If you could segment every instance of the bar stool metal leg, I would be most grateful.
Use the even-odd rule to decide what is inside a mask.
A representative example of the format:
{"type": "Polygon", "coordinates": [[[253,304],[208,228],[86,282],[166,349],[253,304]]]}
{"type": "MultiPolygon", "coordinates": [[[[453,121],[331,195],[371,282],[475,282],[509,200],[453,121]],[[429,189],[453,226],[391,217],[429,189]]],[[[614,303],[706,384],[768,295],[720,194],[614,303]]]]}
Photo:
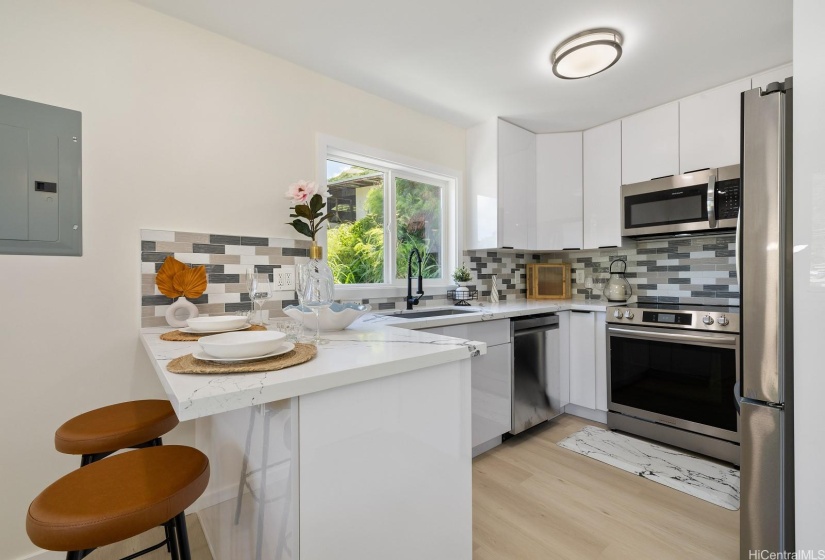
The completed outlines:
{"type": "MultiPolygon", "coordinates": [[[[177,536],[177,543],[180,549],[180,554],[181,560],[191,560],[191,552],[189,547],[188,532],[186,524],[185,513],[182,512],[176,516],[174,520],[177,536]]],[[[173,559],[175,556],[173,553],[173,559]]]]}

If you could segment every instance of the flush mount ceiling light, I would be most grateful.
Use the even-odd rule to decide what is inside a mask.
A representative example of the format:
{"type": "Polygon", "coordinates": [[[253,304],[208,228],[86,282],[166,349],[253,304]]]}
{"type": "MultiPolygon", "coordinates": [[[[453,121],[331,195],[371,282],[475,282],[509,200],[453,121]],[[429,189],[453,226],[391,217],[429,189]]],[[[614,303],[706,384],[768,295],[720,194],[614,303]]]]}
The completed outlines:
{"type": "Polygon", "coordinates": [[[553,52],[551,58],[553,73],[561,79],[576,79],[588,77],[599,73],[607,69],[616,63],[622,55],[622,36],[615,30],[603,28],[584,31],[566,39],[553,52]]]}

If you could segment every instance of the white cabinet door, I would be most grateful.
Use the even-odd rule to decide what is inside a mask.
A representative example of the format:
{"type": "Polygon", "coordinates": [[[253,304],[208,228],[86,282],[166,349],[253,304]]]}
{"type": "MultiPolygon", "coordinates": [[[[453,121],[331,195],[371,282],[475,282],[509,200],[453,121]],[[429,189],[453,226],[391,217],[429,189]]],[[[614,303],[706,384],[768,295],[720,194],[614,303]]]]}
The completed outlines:
{"type": "Polygon", "coordinates": [[[566,406],[570,401],[570,319],[571,311],[558,312],[559,322],[559,344],[560,348],[559,353],[560,381],[560,406],[566,406]]]}
{"type": "Polygon", "coordinates": [[[752,82],[751,87],[754,88],[760,87],[764,90],[766,89],[767,85],[773,82],[782,82],[787,78],[793,75],[793,64],[788,64],[783,66],[769,70],[753,76],[751,80],[752,82]]]}
{"type": "Polygon", "coordinates": [[[679,103],[680,135],[680,174],[696,170],[738,164],[740,157],[740,148],[741,92],[750,89],[750,79],[745,79],[686,98],[679,103]]]}
{"type": "Polygon", "coordinates": [[[582,132],[554,134],[540,134],[536,136],[536,242],[530,249],[546,250],[582,249],[582,132]]]}
{"type": "Polygon", "coordinates": [[[535,214],[529,211],[525,211],[526,205],[535,200],[536,142],[535,134],[505,121],[499,120],[498,141],[498,247],[515,248],[527,248],[531,229],[535,227],[535,214]]]}
{"type": "Polygon", "coordinates": [[[467,181],[466,206],[467,207],[466,248],[470,250],[496,248],[498,243],[498,119],[493,119],[466,130],[467,181]]]}
{"type": "Polygon", "coordinates": [[[607,411],[607,366],[606,329],[606,312],[594,312],[595,365],[596,410],[607,411]]]}
{"type": "Polygon", "coordinates": [[[679,174],[679,110],[678,101],[666,105],[642,112],[622,120],[622,183],[627,184],[640,182],[663,176],[679,174]]]}
{"type": "Polygon", "coordinates": [[[595,322],[594,312],[585,312],[571,311],[570,318],[570,403],[591,409],[596,409],[596,381],[595,370],[596,366],[595,353],[595,332],[594,328],[595,322]]]}
{"type": "Polygon", "coordinates": [[[583,249],[617,246],[621,246],[621,211],[620,213],[622,174],[622,121],[615,121],[583,132],[583,249]]]}
{"type": "Polygon", "coordinates": [[[510,431],[511,427],[511,366],[512,362],[511,343],[489,347],[486,355],[471,358],[472,422],[472,446],[477,446],[510,431]]]}

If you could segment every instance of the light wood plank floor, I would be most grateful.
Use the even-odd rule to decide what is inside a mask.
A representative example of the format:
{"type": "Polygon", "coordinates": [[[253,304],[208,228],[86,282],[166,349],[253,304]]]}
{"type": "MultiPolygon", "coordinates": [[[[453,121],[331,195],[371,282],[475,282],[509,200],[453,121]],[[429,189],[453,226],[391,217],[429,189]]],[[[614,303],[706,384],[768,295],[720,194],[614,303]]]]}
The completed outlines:
{"type": "MultiPolygon", "coordinates": [[[[86,560],[117,560],[143,549],[158,543],[164,538],[164,530],[159,527],[131,539],[97,549],[88,556],[86,560]]],[[[201,525],[196,514],[191,514],[187,516],[187,528],[192,556],[192,560],[212,560],[211,554],[206,543],[201,525]]],[[[165,547],[161,548],[139,558],[142,560],[169,560],[170,556],[165,547]]]]}
{"type": "MultiPolygon", "coordinates": [[[[564,415],[477,458],[473,464],[473,560],[680,560],[738,559],[739,514],[558,447],[555,443],[588,425],[601,425],[571,416],[564,415]]],[[[115,560],[160,541],[163,537],[162,529],[158,528],[134,539],[99,549],[89,556],[89,560],[115,560]]],[[[187,520],[193,560],[212,560],[197,515],[188,515],[187,520]]],[[[164,548],[143,557],[148,560],[169,560],[164,548]]]]}
{"type": "Polygon", "coordinates": [[[598,559],[623,560],[738,559],[739,512],[725,509],[557,446],[557,442],[588,425],[605,426],[564,415],[522,436],[514,437],[495,449],[477,458],[473,465],[473,522],[474,560],[573,560],[598,559]]]}

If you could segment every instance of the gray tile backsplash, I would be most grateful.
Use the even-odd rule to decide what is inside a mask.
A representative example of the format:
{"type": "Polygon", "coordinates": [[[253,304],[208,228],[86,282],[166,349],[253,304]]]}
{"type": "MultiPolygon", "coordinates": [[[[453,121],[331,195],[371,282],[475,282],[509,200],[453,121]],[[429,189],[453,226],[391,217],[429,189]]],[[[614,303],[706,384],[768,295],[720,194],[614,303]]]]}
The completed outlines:
{"type": "Polygon", "coordinates": [[[735,268],[735,240],[733,235],[718,236],[663,239],[639,241],[632,247],[594,250],[541,253],[506,251],[465,251],[464,255],[482,296],[489,296],[491,276],[495,274],[499,280],[499,291],[509,299],[526,297],[526,264],[533,262],[565,262],[571,264],[573,276],[572,290],[574,297],[586,297],[589,291],[584,284],[575,282],[576,271],[583,271],[585,276],[594,280],[593,295],[599,295],[599,285],[608,279],[610,263],[617,258],[627,262],[627,278],[640,302],[651,302],[739,306],[739,291],[735,268]]]}

